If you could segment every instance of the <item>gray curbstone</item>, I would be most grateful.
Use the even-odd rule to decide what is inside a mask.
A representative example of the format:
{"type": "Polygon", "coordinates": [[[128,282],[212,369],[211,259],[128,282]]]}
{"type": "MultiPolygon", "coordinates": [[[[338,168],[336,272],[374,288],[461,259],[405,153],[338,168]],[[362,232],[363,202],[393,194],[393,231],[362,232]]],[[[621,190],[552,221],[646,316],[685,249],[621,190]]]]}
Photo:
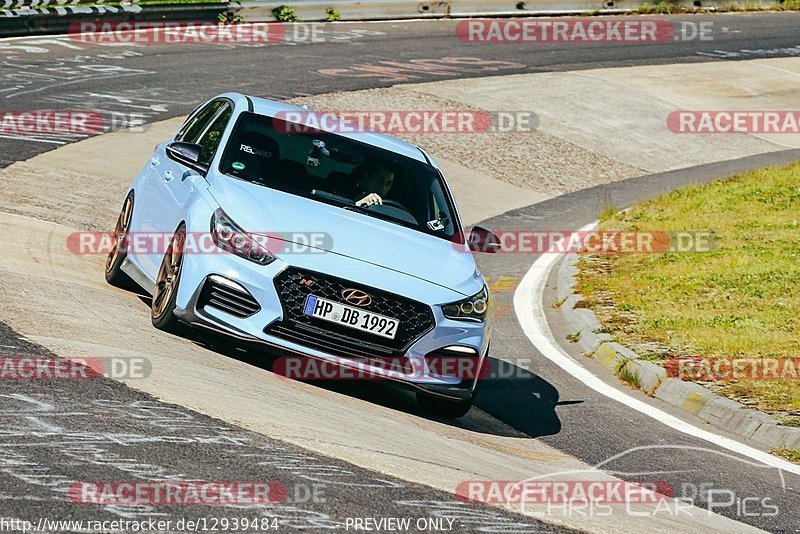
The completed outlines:
{"type": "Polygon", "coordinates": [[[579,331],[580,336],[578,342],[582,349],[587,353],[594,353],[603,343],[611,341],[611,337],[609,334],[601,333],[596,333],[592,330],[588,328],[579,331]]]}
{"type": "Polygon", "coordinates": [[[764,424],[757,429],[753,436],[754,440],[764,445],[778,449],[789,449],[800,450],[800,429],[792,427],[780,426],[773,423],[771,424],[764,424]]]}
{"type": "Polygon", "coordinates": [[[577,263],[578,259],[578,254],[568,254],[562,262],[557,275],[557,298],[560,303],[574,294],[573,289],[576,284],[576,276],[578,273],[577,263]]]}
{"type": "Polygon", "coordinates": [[[604,333],[597,333],[601,326],[595,315],[591,310],[584,308],[576,308],[577,303],[583,300],[581,295],[574,293],[575,280],[578,270],[576,265],[578,258],[578,254],[568,254],[559,267],[557,275],[557,298],[561,305],[562,313],[572,334],[578,334],[577,342],[584,352],[592,353],[603,343],[611,340],[611,336],[604,333]]]}
{"type": "Polygon", "coordinates": [[[578,255],[567,254],[561,264],[557,274],[557,296],[562,314],[571,332],[579,334],[578,342],[585,351],[587,355],[621,379],[638,388],[647,394],[678,408],[730,433],[747,438],[773,449],[800,449],[800,428],[781,426],[767,414],[748,408],[742,404],[718,395],[698,384],[667,377],[667,371],[655,363],[641,359],[638,354],[621,344],[610,341],[611,335],[599,332],[601,326],[594,313],[586,308],[575,308],[576,304],[584,299],[582,295],[575,293],[578,255]]]}
{"type": "Polygon", "coordinates": [[[675,378],[667,378],[655,392],[654,397],[675,406],[681,407],[686,411],[696,415],[707,401],[707,397],[711,392],[698,384],[691,382],[685,382],[675,378]]]}
{"type": "Polygon", "coordinates": [[[599,328],[599,324],[596,319],[595,315],[590,310],[583,308],[572,308],[572,309],[567,320],[571,332],[580,331],[587,329],[591,331],[599,328]]]}
{"type": "Polygon", "coordinates": [[[639,386],[647,395],[652,395],[667,376],[666,370],[658,365],[651,362],[638,359],[632,359],[624,366],[623,371],[631,376],[635,376],[639,386]]]}
{"type": "Polygon", "coordinates": [[[578,294],[572,294],[566,298],[561,305],[562,309],[567,308],[571,310],[574,309],[575,305],[579,302],[583,300],[582,296],[578,294]]]}
{"type": "Polygon", "coordinates": [[[590,356],[596,361],[616,375],[620,369],[630,361],[632,352],[624,346],[614,342],[606,342],[599,346],[597,350],[590,356]]]}

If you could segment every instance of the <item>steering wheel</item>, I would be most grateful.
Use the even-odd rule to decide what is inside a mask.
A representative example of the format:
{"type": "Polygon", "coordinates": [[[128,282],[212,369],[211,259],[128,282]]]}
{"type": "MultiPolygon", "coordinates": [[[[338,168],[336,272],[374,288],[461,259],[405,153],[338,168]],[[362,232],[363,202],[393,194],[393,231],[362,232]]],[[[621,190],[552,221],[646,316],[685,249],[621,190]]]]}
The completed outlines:
{"type": "MultiPolygon", "coordinates": [[[[383,205],[400,209],[406,212],[410,211],[404,206],[398,202],[390,199],[383,199],[383,205]]],[[[378,206],[380,205],[374,205],[376,206],[371,206],[373,207],[378,206]]]]}

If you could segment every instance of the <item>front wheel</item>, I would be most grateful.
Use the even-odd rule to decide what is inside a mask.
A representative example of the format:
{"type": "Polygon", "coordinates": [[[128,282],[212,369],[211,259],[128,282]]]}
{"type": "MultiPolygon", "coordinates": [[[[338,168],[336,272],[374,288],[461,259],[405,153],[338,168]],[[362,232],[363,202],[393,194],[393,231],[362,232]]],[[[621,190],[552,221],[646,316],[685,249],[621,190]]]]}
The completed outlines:
{"type": "Polygon", "coordinates": [[[184,254],[185,234],[185,228],[182,224],[173,236],[164,255],[158,274],[151,304],[151,319],[153,326],[159,329],[173,333],[181,333],[183,329],[182,325],[174,314],[184,254]]]}
{"type": "Polygon", "coordinates": [[[465,416],[469,411],[473,404],[473,399],[456,401],[441,398],[422,393],[417,393],[417,401],[419,406],[426,410],[446,418],[459,418],[465,416]]]}

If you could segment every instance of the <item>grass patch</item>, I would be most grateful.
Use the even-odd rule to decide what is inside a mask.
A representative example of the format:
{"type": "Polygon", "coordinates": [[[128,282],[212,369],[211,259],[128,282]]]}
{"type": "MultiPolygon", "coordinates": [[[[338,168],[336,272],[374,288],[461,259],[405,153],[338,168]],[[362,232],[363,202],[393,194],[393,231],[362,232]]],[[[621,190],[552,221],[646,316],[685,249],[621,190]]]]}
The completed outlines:
{"type": "Polygon", "coordinates": [[[285,5],[281,5],[273,9],[272,12],[273,16],[280,22],[300,22],[303,20],[298,16],[297,16],[294,9],[290,6],[285,5]]]}
{"type": "Polygon", "coordinates": [[[611,199],[610,195],[607,193],[605,193],[599,203],[598,214],[598,220],[603,223],[611,219],[618,213],[619,209],[614,206],[611,199]]]}
{"type": "Polygon", "coordinates": [[[792,11],[800,10],[800,0],[786,0],[781,2],[777,2],[771,5],[771,9],[775,10],[779,10],[792,11]]]}
{"type": "Polygon", "coordinates": [[[773,451],[772,451],[774,455],[779,456],[791,462],[795,463],[800,464],[800,451],[791,449],[778,449],[773,451]]]}
{"type": "Polygon", "coordinates": [[[580,340],[581,334],[580,330],[566,336],[568,341],[571,343],[576,343],[580,340]]]}
{"type": "Polygon", "coordinates": [[[340,13],[336,9],[332,7],[328,7],[325,11],[325,20],[328,22],[334,22],[339,21],[341,17],[340,13]]]}
{"type": "Polygon", "coordinates": [[[641,389],[641,385],[638,376],[628,371],[627,362],[616,371],[618,378],[627,383],[633,386],[637,389],[641,389]]]}
{"type": "Polygon", "coordinates": [[[642,4],[636,11],[635,13],[647,15],[657,14],[661,15],[670,14],[681,12],[682,8],[676,3],[662,1],[654,5],[647,3],[642,4]]]}
{"type": "Polygon", "coordinates": [[[800,0],[785,0],[768,3],[763,3],[759,0],[747,0],[741,3],[735,2],[731,2],[723,6],[707,8],[703,7],[682,6],[673,2],[660,2],[652,5],[646,2],[631,12],[643,15],[656,15],[700,13],[752,12],[775,11],[795,11],[800,10],[800,0]]]}
{"type": "MultiPolygon", "coordinates": [[[[713,231],[719,244],[713,252],[651,254],[581,255],[577,290],[590,302],[605,331],[621,341],[658,347],[659,360],[680,356],[710,358],[790,358],[800,356],[800,243],[800,163],[786,168],[759,170],[730,179],[681,189],[610,217],[602,226],[607,229],[674,232],[713,231]]],[[[720,393],[768,412],[777,411],[792,412],[800,410],[800,380],[743,380],[716,384],[720,393]]]]}

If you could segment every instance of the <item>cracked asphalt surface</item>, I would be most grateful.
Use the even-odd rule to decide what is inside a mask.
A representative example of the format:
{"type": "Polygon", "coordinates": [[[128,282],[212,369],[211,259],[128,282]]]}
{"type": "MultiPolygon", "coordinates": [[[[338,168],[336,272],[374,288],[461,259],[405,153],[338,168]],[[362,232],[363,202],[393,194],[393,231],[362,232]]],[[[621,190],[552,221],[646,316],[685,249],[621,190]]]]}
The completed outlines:
{"type": "MultiPolygon", "coordinates": [[[[167,530],[178,530],[178,520],[203,522],[210,529],[219,521],[218,531],[225,531],[223,520],[259,521],[267,517],[266,530],[316,530],[347,529],[349,517],[351,530],[357,518],[409,518],[413,525],[439,524],[454,532],[564,532],[569,531],[497,508],[460,502],[455,495],[396,479],[308,451],[160,401],[104,377],[85,380],[4,380],[0,389],[0,498],[3,517],[24,520],[53,532],[77,531],[89,528],[87,521],[174,521],[167,530]],[[225,505],[191,505],[147,502],[98,504],[81,502],[80,494],[69,494],[75,483],[144,482],[253,482],[277,484],[279,497],[266,503],[237,502],[225,505]],[[41,521],[84,521],[83,525],[46,523],[41,521]]],[[[5,327],[0,327],[0,339],[5,357],[58,357],[21,339],[5,327]]],[[[258,527],[241,529],[248,532],[264,530],[258,527]]]]}

